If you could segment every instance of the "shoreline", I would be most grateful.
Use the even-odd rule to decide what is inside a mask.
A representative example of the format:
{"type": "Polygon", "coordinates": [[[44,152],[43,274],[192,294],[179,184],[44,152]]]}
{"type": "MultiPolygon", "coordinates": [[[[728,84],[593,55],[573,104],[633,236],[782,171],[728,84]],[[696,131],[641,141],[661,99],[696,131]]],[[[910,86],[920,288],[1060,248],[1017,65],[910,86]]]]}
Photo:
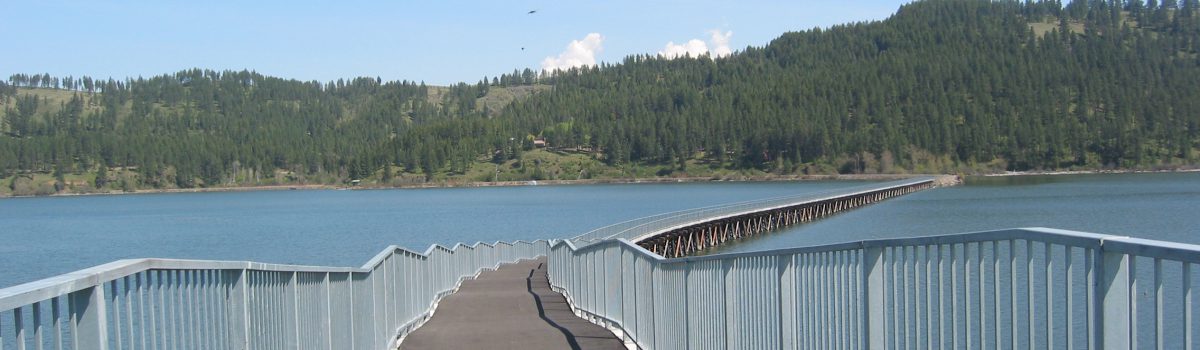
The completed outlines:
{"type": "Polygon", "coordinates": [[[880,181],[904,179],[919,176],[930,176],[939,177],[938,186],[951,186],[962,183],[966,176],[995,177],[1074,175],[1145,173],[1183,173],[1200,172],[1200,167],[1184,167],[1175,169],[1155,170],[1131,169],[1101,170],[1027,171],[1007,171],[1002,173],[954,175],[950,174],[844,174],[822,175],[776,175],[754,176],[704,177],[668,177],[556,180],[503,181],[497,182],[468,182],[448,181],[398,184],[392,185],[361,185],[357,186],[320,184],[316,185],[267,185],[197,188],[141,189],[130,192],[116,190],[105,192],[77,193],[58,193],[49,195],[15,196],[0,196],[0,199],[87,196],[187,193],[238,192],[301,190],[374,190],[397,189],[464,188],[535,186],[555,186],[617,184],[694,183],[707,182],[772,182],[795,181],[880,181]]]}
{"type": "Polygon", "coordinates": [[[1151,173],[1183,173],[1200,172],[1200,168],[1184,167],[1185,168],[1157,170],[1131,169],[1097,170],[1075,170],[1053,171],[1007,171],[1003,173],[984,174],[976,175],[967,175],[970,176],[993,177],[1027,176],[1058,175],[1080,175],[1103,174],[1128,174],[1151,173]]]}
{"type": "Polygon", "coordinates": [[[17,196],[0,196],[0,199],[60,197],[183,193],[239,192],[302,190],[374,190],[399,189],[464,188],[539,186],[555,186],[617,184],[691,183],[708,182],[771,182],[794,181],[846,181],[895,180],[921,176],[930,176],[953,177],[953,175],[905,174],[841,174],[837,175],[780,175],[758,176],[716,177],[676,177],[630,178],[563,180],[546,180],[483,182],[460,182],[450,181],[400,184],[388,186],[378,185],[343,186],[337,185],[274,185],[190,188],[154,189],[141,189],[130,192],[116,190],[105,192],[77,193],[59,193],[47,195],[17,196]]]}

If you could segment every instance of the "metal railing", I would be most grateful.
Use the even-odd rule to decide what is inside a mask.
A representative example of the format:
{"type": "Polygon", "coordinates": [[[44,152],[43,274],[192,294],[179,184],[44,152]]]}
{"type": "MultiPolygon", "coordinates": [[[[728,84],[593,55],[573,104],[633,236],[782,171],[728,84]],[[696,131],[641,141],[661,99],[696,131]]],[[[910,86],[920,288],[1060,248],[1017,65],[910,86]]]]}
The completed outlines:
{"type": "Polygon", "coordinates": [[[0,290],[0,349],[366,349],[377,350],[394,348],[398,340],[425,322],[432,314],[440,298],[456,290],[461,281],[503,263],[545,255],[548,249],[548,241],[459,245],[450,248],[434,245],[422,254],[391,245],[360,268],[300,266],[242,262],[150,259],[123,260],[0,290]]]}
{"type": "Polygon", "coordinates": [[[552,241],[548,267],[553,288],[564,293],[577,314],[616,332],[629,346],[645,349],[763,349],[770,348],[860,349],[933,348],[998,349],[1017,348],[1192,349],[1196,342],[1195,265],[1200,263],[1200,246],[1044,228],[1031,228],[900,239],[886,239],[767,251],[665,259],[623,239],[609,240],[581,247],[569,240],[552,241]]]}
{"type": "Polygon", "coordinates": [[[891,188],[898,188],[926,182],[932,182],[935,178],[927,176],[906,179],[813,192],[697,208],[654,215],[635,219],[599,228],[571,238],[574,244],[580,247],[611,239],[624,239],[632,241],[676,228],[699,222],[716,220],[722,218],[786,207],[891,188]]]}

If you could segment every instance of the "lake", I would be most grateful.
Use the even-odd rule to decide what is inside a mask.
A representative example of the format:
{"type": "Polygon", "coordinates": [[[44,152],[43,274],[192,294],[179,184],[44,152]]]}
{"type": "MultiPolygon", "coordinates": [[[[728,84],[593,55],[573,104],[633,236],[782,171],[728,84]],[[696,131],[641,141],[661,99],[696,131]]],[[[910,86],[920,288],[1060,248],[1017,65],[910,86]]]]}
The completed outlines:
{"type": "MultiPolygon", "coordinates": [[[[803,182],[636,184],[336,191],[324,190],[153,194],[3,199],[0,203],[0,288],[121,259],[143,257],[255,261],[310,265],[359,266],[391,243],[423,252],[430,244],[571,237],[594,228],[642,216],[690,208],[861,185],[859,181],[808,181],[803,182]]],[[[723,251],[748,251],[879,238],[918,236],[1018,227],[1041,226],[1200,244],[1200,173],[1156,173],[968,178],[967,185],[919,192],[729,246],[723,251]]]]}

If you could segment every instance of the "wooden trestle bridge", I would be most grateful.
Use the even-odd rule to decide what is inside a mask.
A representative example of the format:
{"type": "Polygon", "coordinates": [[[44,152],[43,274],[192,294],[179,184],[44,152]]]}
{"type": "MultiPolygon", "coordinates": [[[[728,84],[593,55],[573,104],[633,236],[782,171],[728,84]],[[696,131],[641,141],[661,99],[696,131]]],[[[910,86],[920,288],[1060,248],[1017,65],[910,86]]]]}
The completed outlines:
{"type": "Polygon", "coordinates": [[[939,179],[929,178],[924,180],[888,187],[813,199],[796,203],[789,203],[773,208],[755,208],[742,213],[734,213],[719,217],[706,217],[662,231],[655,232],[635,238],[633,242],[646,249],[667,258],[682,257],[735,240],[762,234],[788,226],[812,221],[838,213],[933,187],[939,179]]]}

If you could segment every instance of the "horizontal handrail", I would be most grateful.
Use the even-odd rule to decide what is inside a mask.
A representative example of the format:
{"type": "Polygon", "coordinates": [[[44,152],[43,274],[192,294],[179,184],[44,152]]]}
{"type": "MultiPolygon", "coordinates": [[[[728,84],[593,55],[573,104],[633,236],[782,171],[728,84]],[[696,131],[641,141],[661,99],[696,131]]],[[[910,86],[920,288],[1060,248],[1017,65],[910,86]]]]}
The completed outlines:
{"type": "MultiPolygon", "coordinates": [[[[0,289],[0,311],[10,310],[23,305],[76,291],[148,270],[159,269],[194,270],[244,270],[290,272],[298,272],[367,273],[380,264],[389,256],[396,253],[403,252],[426,258],[437,249],[449,252],[454,250],[434,243],[422,254],[397,245],[388,246],[361,267],[339,267],[281,264],[246,261],[231,261],[145,258],[141,259],[124,259],[47,278],[0,289]]],[[[455,244],[454,249],[461,247],[473,248],[480,245],[491,247],[501,244],[510,244],[506,242],[497,242],[493,244],[478,242],[470,246],[459,243],[455,244]]],[[[513,243],[539,243],[548,241],[540,240],[529,242],[519,240],[513,243]]]]}
{"type": "Polygon", "coordinates": [[[549,240],[552,249],[563,246],[580,253],[603,249],[610,246],[622,245],[643,257],[664,264],[730,259],[744,257],[830,252],[864,248],[937,245],[974,243],[1004,240],[1025,240],[1084,248],[1103,248],[1110,251],[1134,254],[1141,253],[1150,253],[1146,257],[1177,260],[1200,263],[1200,245],[1134,238],[1128,236],[1110,235],[1042,227],[1031,227],[926,236],[864,240],[837,243],[763,250],[670,258],[665,258],[641,247],[629,240],[623,239],[608,240],[599,244],[577,245],[571,240],[557,239],[549,240]]]}
{"type": "Polygon", "coordinates": [[[1196,312],[1192,282],[1200,263],[1200,245],[1046,228],[1025,228],[930,236],[865,240],[823,245],[664,259],[627,239],[614,239],[581,246],[570,240],[551,241],[550,266],[551,286],[565,294],[575,312],[624,336],[628,344],[645,349],[811,346],[856,348],[915,347],[944,344],[990,343],[1000,347],[1050,347],[1053,343],[1102,348],[1137,348],[1137,338],[1148,333],[1161,345],[1193,340],[1191,315],[1196,312]],[[1154,302],[1148,305],[1158,316],[1149,322],[1133,316],[1141,297],[1135,280],[1148,281],[1154,302]],[[1182,305],[1164,305],[1165,295],[1183,295],[1182,305]],[[1140,261],[1152,262],[1149,275],[1133,266],[1140,261]],[[1170,320],[1183,308],[1182,326],[1170,320]]]}
{"type": "Polygon", "coordinates": [[[255,262],[166,259],[132,259],[120,260],[0,290],[0,348],[47,345],[57,349],[64,341],[77,349],[134,348],[134,344],[168,348],[195,348],[199,347],[277,349],[314,348],[361,349],[391,348],[404,336],[424,323],[432,314],[441,298],[457,289],[462,280],[504,263],[546,255],[548,240],[455,244],[451,248],[434,244],[421,253],[393,245],[382,250],[361,267],[306,266],[255,262]]]}

